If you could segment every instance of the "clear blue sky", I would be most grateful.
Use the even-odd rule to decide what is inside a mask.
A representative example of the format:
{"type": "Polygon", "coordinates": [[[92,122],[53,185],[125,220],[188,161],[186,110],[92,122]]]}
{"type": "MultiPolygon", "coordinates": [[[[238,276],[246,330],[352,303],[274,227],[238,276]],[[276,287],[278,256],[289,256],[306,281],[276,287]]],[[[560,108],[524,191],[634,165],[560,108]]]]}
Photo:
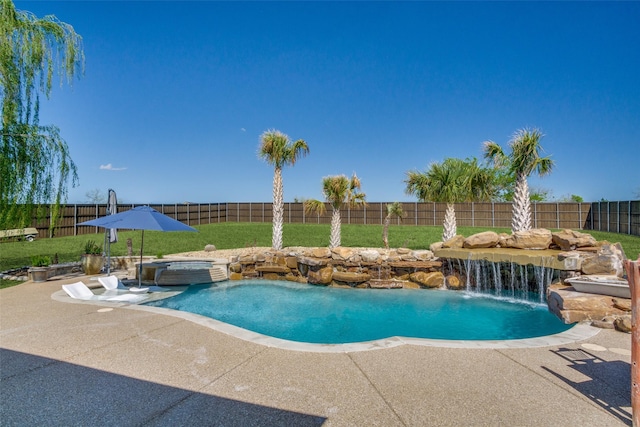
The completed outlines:
{"type": "Polygon", "coordinates": [[[493,140],[505,147],[512,133],[523,127],[539,127],[545,135],[541,144],[556,163],[554,173],[542,179],[531,177],[529,186],[547,188],[556,199],[574,193],[588,201],[637,199],[640,188],[640,2],[235,2],[15,1],[16,7],[40,15],[52,14],[72,25],[84,39],[86,74],[71,87],[56,87],[41,109],[41,124],[57,124],[78,167],[80,186],[70,190],[69,202],[85,202],[88,190],[115,188],[121,202],[152,203],[271,201],[273,168],[257,157],[260,134],[272,128],[309,143],[310,155],[283,171],[285,201],[301,198],[321,198],[321,181],[324,176],[357,172],[369,201],[416,201],[404,193],[406,171],[426,169],[430,163],[449,157],[481,157],[482,141],[493,140]]]}

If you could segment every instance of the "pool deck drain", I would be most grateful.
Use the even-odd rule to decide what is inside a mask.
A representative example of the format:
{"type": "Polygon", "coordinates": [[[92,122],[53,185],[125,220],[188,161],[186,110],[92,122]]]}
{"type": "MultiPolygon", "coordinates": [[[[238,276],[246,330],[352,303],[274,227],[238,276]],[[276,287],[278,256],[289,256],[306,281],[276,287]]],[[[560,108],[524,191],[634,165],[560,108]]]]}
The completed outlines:
{"type": "Polygon", "coordinates": [[[459,348],[419,344],[412,339],[392,339],[402,344],[374,342],[378,351],[342,350],[338,352],[297,351],[234,337],[193,319],[160,313],[149,307],[135,307],[122,304],[61,303],[57,296],[61,284],[89,278],[75,278],[64,281],[29,282],[0,291],[0,365],[3,404],[0,409],[3,425],[90,425],[107,418],[112,425],[253,425],[340,426],[363,425],[406,426],[502,425],[537,426],[575,425],[588,426],[630,425],[630,360],[631,336],[610,330],[599,330],[583,325],[559,335],[587,331],[565,341],[548,341],[525,347],[459,348]],[[580,359],[566,356],[580,353],[580,359]]]}

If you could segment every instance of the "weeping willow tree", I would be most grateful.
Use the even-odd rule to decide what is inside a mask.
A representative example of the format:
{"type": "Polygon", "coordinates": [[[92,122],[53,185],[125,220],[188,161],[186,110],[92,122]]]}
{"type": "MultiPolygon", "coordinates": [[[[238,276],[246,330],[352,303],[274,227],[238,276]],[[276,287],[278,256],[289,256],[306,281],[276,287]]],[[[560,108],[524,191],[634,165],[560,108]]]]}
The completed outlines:
{"type": "Polygon", "coordinates": [[[39,124],[40,95],[49,97],[55,77],[59,77],[61,86],[65,81],[71,85],[74,75],[83,73],[84,59],[81,37],[76,33],[71,25],[61,22],[53,15],[38,18],[30,12],[16,10],[12,0],[0,0],[0,100],[2,120],[0,132],[0,228],[17,228],[29,225],[41,205],[51,205],[51,228],[59,216],[61,205],[66,202],[69,181],[76,186],[78,177],[76,167],[70,156],[69,149],[56,126],[39,124]]]}

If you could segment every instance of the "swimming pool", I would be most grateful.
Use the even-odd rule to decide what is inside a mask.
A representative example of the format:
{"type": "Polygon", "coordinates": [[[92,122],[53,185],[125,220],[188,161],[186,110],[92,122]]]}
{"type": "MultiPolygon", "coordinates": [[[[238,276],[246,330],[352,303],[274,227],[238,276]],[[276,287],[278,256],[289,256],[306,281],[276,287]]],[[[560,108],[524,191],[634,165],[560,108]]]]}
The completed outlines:
{"type": "Polygon", "coordinates": [[[337,344],[363,342],[398,336],[403,337],[454,340],[507,340],[537,337],[559,333],[569,329],[574,325],[566,325],[548,311],[546,305],[527,303],[470,294],[464,292],[439,290],[426,291],[410,290],[347,289],[313,286],[282,281],[247,280],[239,282],[221,282],[204,285],[192,285],[183,294],[144,304],[199,314],[264,335],[297,342],[324,344],[337,344]]]}

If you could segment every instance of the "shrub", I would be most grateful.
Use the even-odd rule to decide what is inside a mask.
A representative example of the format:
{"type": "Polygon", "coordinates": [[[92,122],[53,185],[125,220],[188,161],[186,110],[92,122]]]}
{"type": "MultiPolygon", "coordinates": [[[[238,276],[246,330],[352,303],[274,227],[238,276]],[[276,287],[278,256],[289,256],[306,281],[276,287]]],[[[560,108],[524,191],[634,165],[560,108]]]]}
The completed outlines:
{"type": "Polygon", "coordinates": [[[45,267],[50,265],[51,263],[51,259],[49,256],[43,255],[36,255],[31,258],[33,268],[34,267],[45,267]]]}
{"type": "Polygon", "coordinates": [[[90,240],[85,243],[84,250],[84,254],[89,254],[98,255],[102,253],[102,249],[94,240],[90,240]]]}

